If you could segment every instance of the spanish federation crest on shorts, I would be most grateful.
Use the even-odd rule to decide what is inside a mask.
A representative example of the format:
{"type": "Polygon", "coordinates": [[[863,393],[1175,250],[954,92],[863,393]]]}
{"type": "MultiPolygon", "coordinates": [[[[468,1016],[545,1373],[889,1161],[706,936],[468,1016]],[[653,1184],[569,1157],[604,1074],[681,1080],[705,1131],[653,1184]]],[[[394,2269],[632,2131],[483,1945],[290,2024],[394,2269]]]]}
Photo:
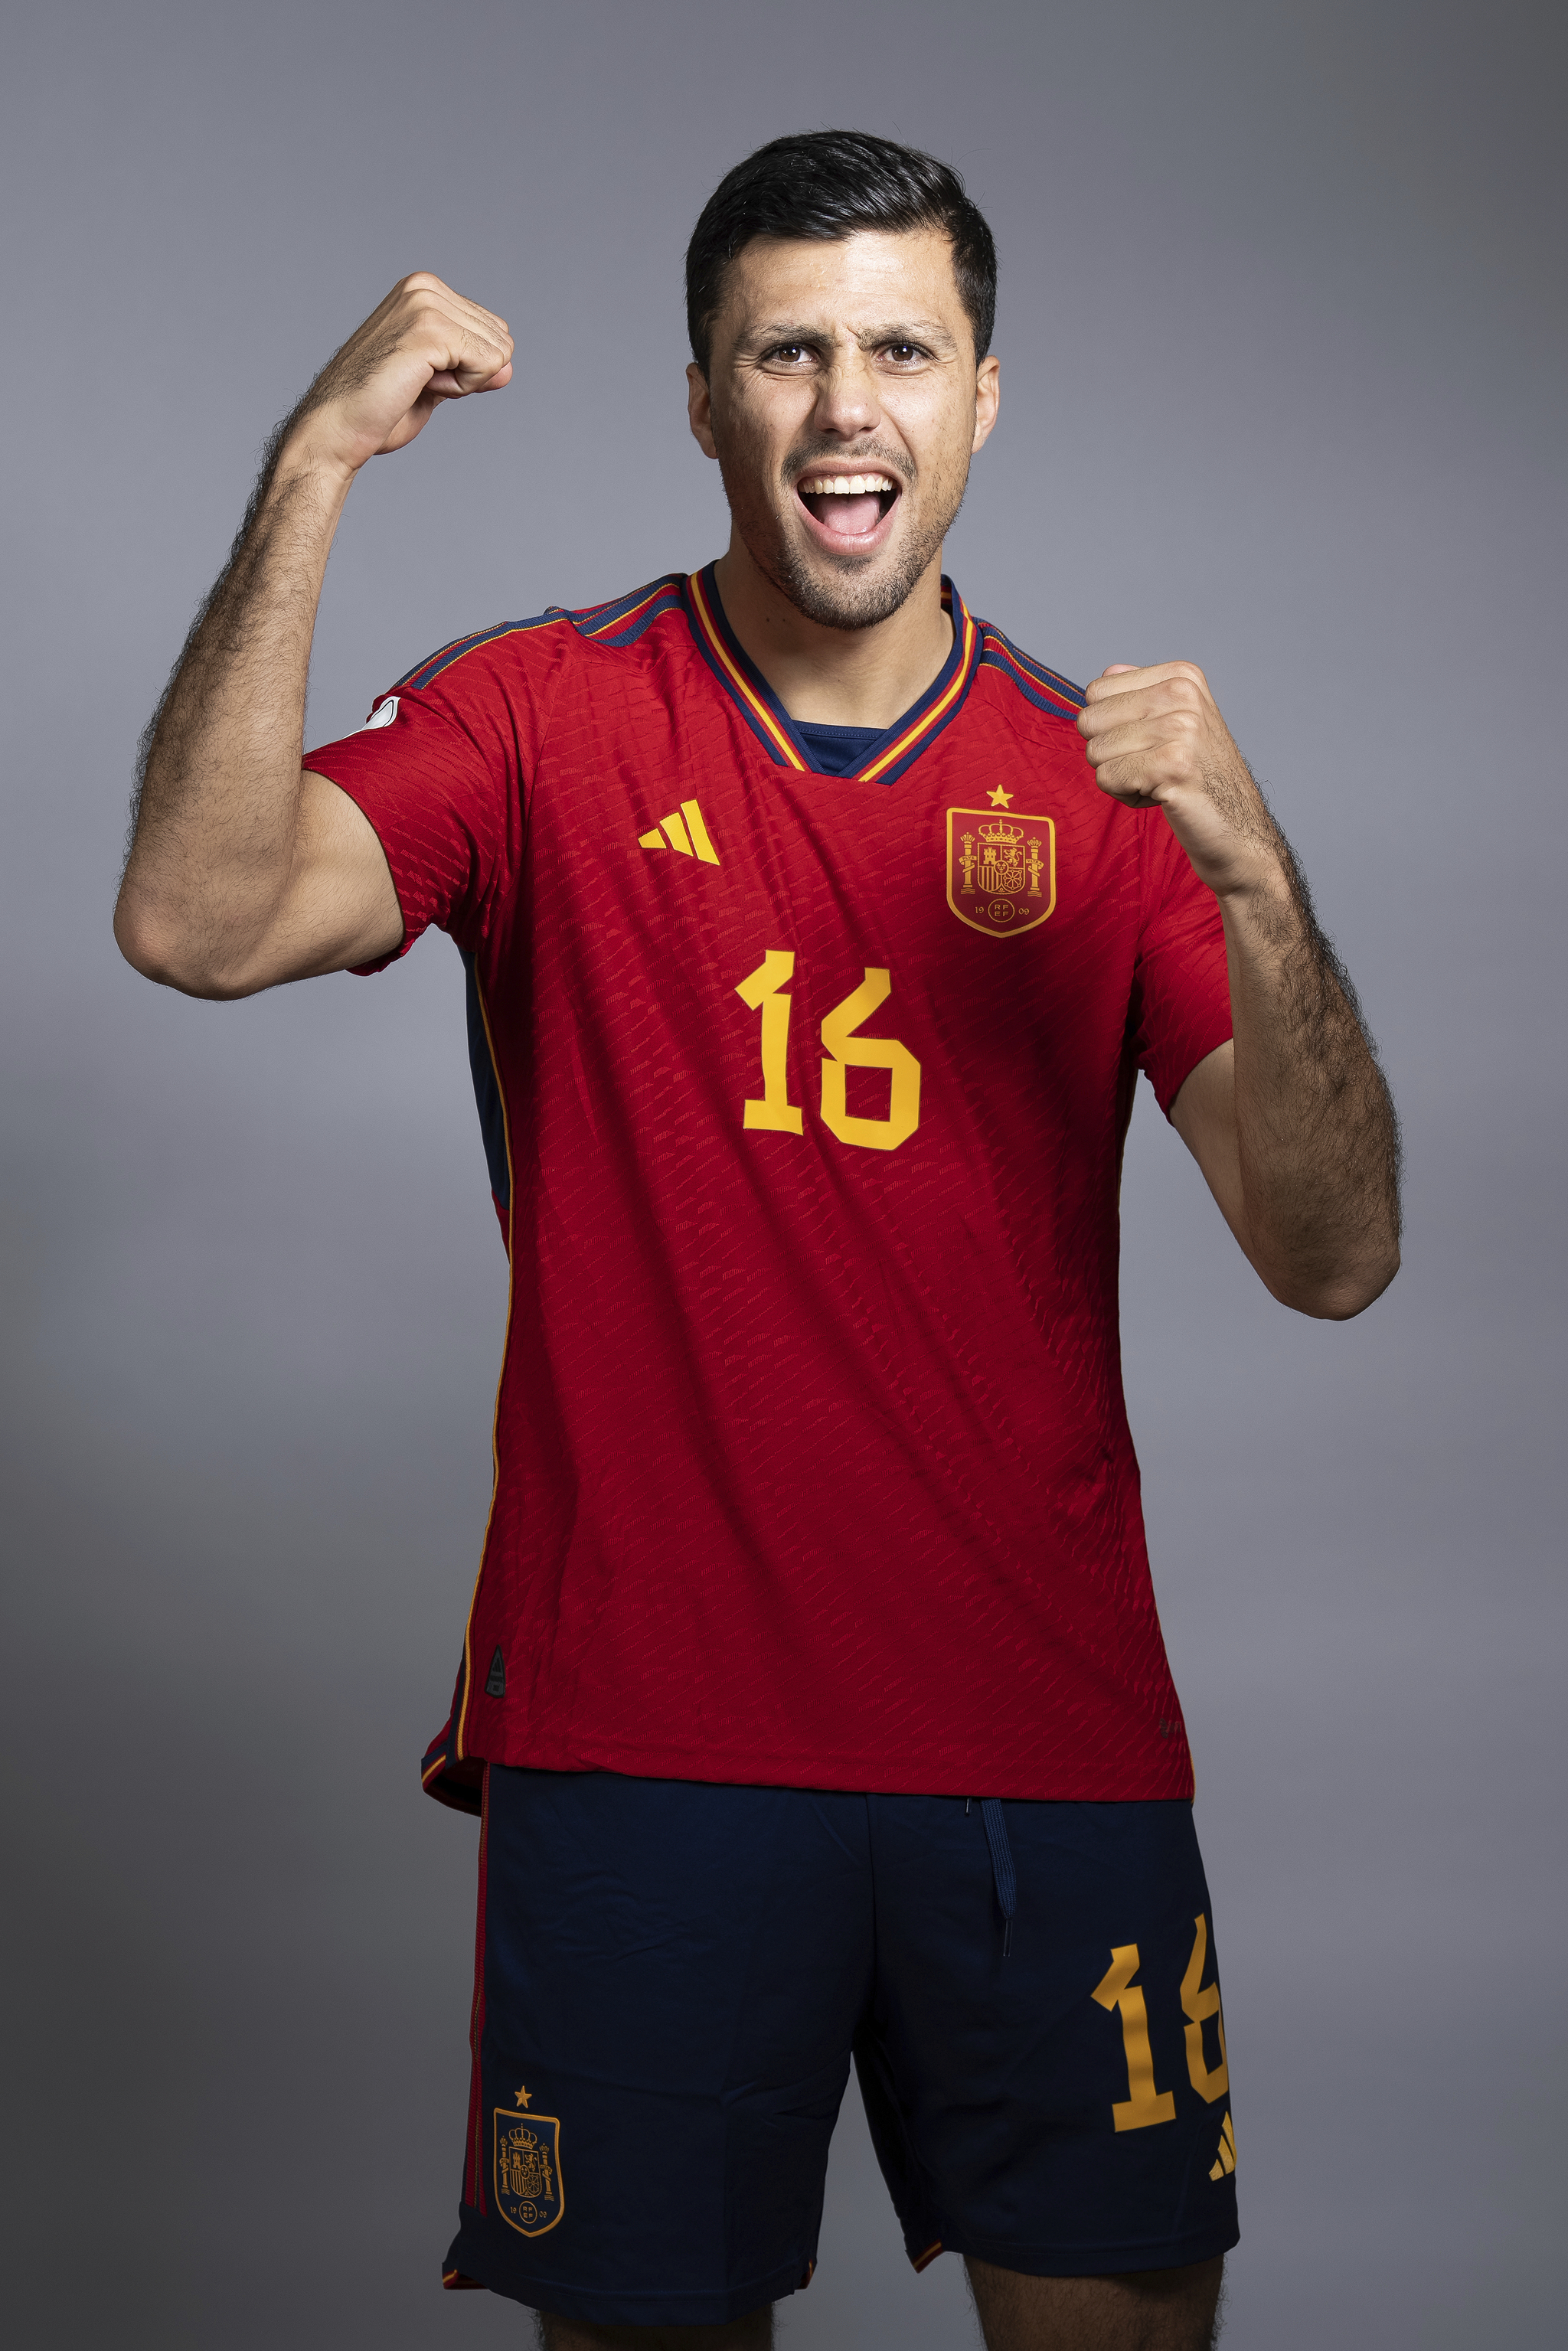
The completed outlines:
{"type": "Polygon", "coordinates": [[[519,2114],[498,2107],[494,2110],[494,2180],[497,2209],[508,2224],[526,2236],[538,2237],[553,2228],[563,2216],[564,2196],[559,2160],[559,2123],[557,2118],[535,2114],[519,2114]]]}
{"type": "Polygon", "coordinates": [[[1044,923],[1055,905],[1054,826],[1051,817],[991,810],[949,809],[946,812],[946,893],[949,908],[967,925],[993,937],[1017,936],[1044,923]]]}

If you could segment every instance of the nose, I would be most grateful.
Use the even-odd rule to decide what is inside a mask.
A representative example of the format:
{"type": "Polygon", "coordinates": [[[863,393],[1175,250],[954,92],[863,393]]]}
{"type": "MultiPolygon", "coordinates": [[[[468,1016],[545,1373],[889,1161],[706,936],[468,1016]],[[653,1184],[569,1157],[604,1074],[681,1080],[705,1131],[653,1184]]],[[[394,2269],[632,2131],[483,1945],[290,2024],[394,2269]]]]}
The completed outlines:
{"type": "Polygon", "coordinates": [[[871,357],[854,345],[835,347],[831,361],[820,379],[813,422],[823,434],[852,440],[876,429],[882,419],[878,385],[871,357]]]}

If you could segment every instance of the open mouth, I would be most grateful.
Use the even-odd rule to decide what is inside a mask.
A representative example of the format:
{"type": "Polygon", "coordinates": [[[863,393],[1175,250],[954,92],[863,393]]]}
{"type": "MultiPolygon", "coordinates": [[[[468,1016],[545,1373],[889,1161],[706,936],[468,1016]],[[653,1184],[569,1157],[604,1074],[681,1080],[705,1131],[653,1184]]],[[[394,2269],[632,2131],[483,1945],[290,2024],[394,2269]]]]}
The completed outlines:
{"type": "Polygon", "coordinates": [[[873,541],[901,493],[892,477],[879,471],[845,473],[816,471],[804,475],[796,486],[800,501],[827,543],[861,552],[873,541]]]}

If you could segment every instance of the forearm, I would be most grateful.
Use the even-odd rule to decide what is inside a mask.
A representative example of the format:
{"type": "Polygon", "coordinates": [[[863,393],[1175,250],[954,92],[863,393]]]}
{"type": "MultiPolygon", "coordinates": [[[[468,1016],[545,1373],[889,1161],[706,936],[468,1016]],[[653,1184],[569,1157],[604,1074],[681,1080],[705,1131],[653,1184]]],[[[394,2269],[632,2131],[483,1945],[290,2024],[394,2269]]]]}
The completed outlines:
{"type": "Polygon", "coordinates": [[[145,739],[132,843],[116,915],[116,935],[130,960],[148,975],[205,996],[241,992],[246,970],[287,891],[294,866],[299,816],[305,698],[315,620],[328,557],[352,473],[318,452],[298,430],[287,434],[264,471],[233,551],[189,638],[145,739]]]}
{"type": "Polygon", "coordinates": [[[1286,844],[1255,881],[1218,893],[1226,936],[1233,1020],[1233,1114],[1237,1196],[1232,1212],[1239,1237],[1262,1279],[1280,1300],[1310,1314],[1340,1318],[1359,1312],[1385,1289],[1398,1268],[1398,1134],[1392,1102],[1363,1026],[1352,987],[1313,919],[1310,899],[1286,844]]]}
{"type": "Polygon", "coordinates": [[[1113,664],[1088,687],[1079,726],[1102,789],[1131,808],[1159,809],[1221,910],[1227,946],[1234,1039],[1191,1071],[1170,1112],[1244,1249],[1274,1295],[1304,1313],[1339,1319],[1358,1313],[1384,1290],[1398,1269],[1398,1135],[1396,1116],[1348,979],[1317,925],[1301,872],[1197,665],[1177,662],[1138,670],[1113,664]]]}
{"type": "Polygon", "coordinates": [[[226,567],[198,620],[145,738],[131,847],[116,916],[116,936],[128,959],[145,974],[197,995],[229,996],[381,956],[397,945],[402,919],[384,855],[368,823],[332,786],[301,775],[302,729],[312,634],[326,564],[349,485],[362,464],[409,444],[438,406],[510,381],[512,340],[505,322],[424,272],[401,281],[327,364],[279,435],[226,567]]]}

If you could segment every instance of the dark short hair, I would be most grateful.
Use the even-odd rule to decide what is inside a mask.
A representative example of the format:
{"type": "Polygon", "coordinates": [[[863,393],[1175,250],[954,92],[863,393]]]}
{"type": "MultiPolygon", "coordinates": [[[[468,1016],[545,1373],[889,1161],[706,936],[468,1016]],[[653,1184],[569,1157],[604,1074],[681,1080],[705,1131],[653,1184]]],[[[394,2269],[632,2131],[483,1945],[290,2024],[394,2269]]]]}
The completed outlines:
{"type": "Polygon", "coordinates": [[[721,307],[725,272],[746,245],[760,236],[838,242],[864,228],[902,232],[935,227],[949,236],[958,289],[973,330],[977,360],[989,350],[995,319],[997,257],[992,232],[955,170],[919,151],[863,132],[830,130],[779,137],[759,149],[728,172],[705,206],[688,246],[685,268],[688,329],[694,358],[706,375],[709,367],[712,323],[721,307]]]}

